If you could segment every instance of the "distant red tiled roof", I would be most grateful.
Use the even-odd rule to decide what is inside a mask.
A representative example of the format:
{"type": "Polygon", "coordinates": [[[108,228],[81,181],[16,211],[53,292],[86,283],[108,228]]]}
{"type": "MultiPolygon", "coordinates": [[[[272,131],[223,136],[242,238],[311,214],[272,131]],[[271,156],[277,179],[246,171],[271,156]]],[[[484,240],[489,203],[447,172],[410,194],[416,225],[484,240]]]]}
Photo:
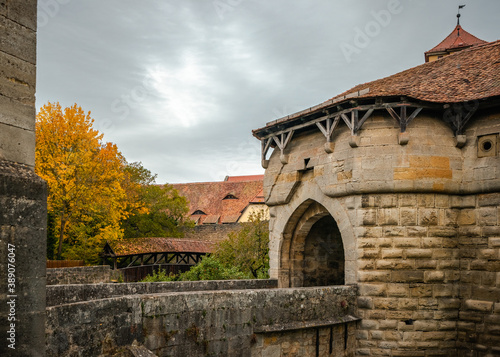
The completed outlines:
{"type": "Polygon", "coordinates": [[[254,135],[258,137],[261,130],[284,124],[299,117],[317,112],[321,112],[325,109],[353,99],[383,98],[404,96],[419,100],[438,103],[455,103],[483,99],[500,96],[500,40],[486,44],[474,46],[452,54],[437,61],[429,62],[423,64],[384,78],[358,85],[347,91],[319,105],[271,122],[267,123],[266,127],[254,130],[254,135]]]}
{"type": "Polygon", "coordinates": [[[189,202],[189,216],[199,210],[207,214],[201,216],[197,215],[190,217],[193,219],[199,219],[198,224],[209,223],[229,223],[229,221],[237,221],[236,217],[240,217],[244,209],[260,194],[263,189],[263,175],[256,175],[254,176],[239,176],[238,179],[232,179],[224,181],[195,183],[173,184],[173,187],[178,190],[180,195],[185,196],[189,202]],[[250,178],[253,180],[243,180],[242,177],[250,178]],[[236,198],[227,198],[228,194],[236,198]]]}
{"type": "Polygon", "coordinates": [[[248,175],[246,176],[227,176],[225,179],[226,182],[234,182],[253,181],[262,180],[264,179],[264,175],[248,175]]]}
{"type": "Polygon", "coordinates": [[[239,214],[237,215],[230,215],[222,216],[221,219],[221,223],[233,223],[237,222],[240,216],[239,214]]]}
{"type": "Polygon", "coordinates": [[[446,52],[451,50],[455,50],[461,48],[473,46],[488,43],[485,41],[480,39],[466,31],[462,29],[461,25],[457,25],[450,35],[446,37],[443,41],[433,48],[425,53],[426,57],[430,54],[438,52],[446,52]]]}
{"type": "Polygon", "coordinates": [[[154,237],[150,238],[135,238],[125,239],[113,244],[111,248],[117,256],[161,252],[183,252],[204,253],[208,253],[212,252],[215,246],[214,243],[207,241],[201,241],[185,239],[164,238],[158,237],[154,237]]]}
{"type": "Polygon", "coordinates": [[[251,203],[265,203],[265,198],[263,188],[251,201],[251,203]]]}

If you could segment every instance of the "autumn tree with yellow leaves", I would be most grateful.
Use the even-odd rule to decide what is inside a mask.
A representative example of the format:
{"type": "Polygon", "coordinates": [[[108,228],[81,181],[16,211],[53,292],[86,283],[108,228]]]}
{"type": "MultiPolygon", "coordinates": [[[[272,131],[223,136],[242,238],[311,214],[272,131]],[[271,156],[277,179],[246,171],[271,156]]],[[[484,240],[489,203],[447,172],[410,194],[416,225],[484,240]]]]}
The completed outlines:
{"type": "Polygon", "coordinates": [[[42,107],[37,115],[36,126],[36,173],[48,182],[48,210],[57,217],[56,229],[58,234],[57,257],[61,259],[63,252],[63,243],[67,242],[69,247],[65,255],[68,258],[85,258],[93,253],[87,251],[89,247],[97,245],[103,241],[119,239],[121,235],[119,225],[125,214],[126,194],[121,185],[124,175],[122,168],[125,161],[115,144],[102,142],[103,135],[92,127],[94,121],[90,116],[90,112],[86,113],[76,104],[63,110],[59,103],[48,103],[42,107]]]}
{"type": "MultiPolygon", "coordinates": [[[[57,238],[57,258],[82,259],[89,263],[99,263],[99,253],[106,241],[112,242],[123,238],[123,224],[135,215],[148,216],[152,208],[151,198],[145,197],[144,193],[154,180],[154,176],[139,163],[128,164],[115,144],[103,142],[103,135],[93,128],[93,120],[89,112],[85,113],[82,108],[76,105],[62,109],[60,104],[49,102],[40,109],[36,119],[36,159],[35,170],[38,175],[47,181],[48,189],[48,210],[56,224],[52,227],[57,238]]],[[[181,211],[187,211],[187,200],[181,201],[181,211]]],[[[183,220],[177,220],[177,229],[183,224],[183,220]]],[[[157,193],[163,198],[164,191],[157,193]]],[[[174,208],[180,203],[176,200],[174,208]]]]}

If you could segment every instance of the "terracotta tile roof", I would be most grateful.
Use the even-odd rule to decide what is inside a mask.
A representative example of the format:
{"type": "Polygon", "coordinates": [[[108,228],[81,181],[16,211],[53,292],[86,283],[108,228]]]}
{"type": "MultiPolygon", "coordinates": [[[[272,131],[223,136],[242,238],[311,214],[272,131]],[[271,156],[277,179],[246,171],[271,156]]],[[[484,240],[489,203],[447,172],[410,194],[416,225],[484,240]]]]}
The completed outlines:
{"type": "MultiPolygon", "coordinates": [[[[257,179],[249,180],[239,180],[241,179],[213,182],[192,183],[180,184],[174,184],[173,187],[179,191],[179,194],[185,196],[189,202],[189,216],[199,210],[204,212],[207,215],[197,215],[191,217],[194,219],[199,217],[199,224],[206,223],[214,223],[215,217],[217,217],[218,223],[224,222],[226,220],[233,220],[235,216],[240,217],[244,209],[260,194],[263,189],[263,175],[258,175],[257,179]],[[229,195],[236,197],[234,198],[225,198],[229,195]],[[218,217],[222,217],[220,221],[218,217]]],[[[255,176],[244,176],[243,177],[252,178],[255,176]]]]}
{"type": "Polygon", "coordinates": [[[150,238],[135,238],[125,239],[113,244],[111,248],[117,256],[137,254],[160,252],[184,252],[205,253],[209,253],[213,251],[215,247],[214,242],[183,239],[166,238],[156,237],[150,238]]]}
{"type": "Polygon", "coordinates": [[[278,126],[306,115],[321,112],[325,109],[352,100],[404,96],[418,100],[439,103],[458,103],[500,96],[500,40],[485,44],[474,46],[452,54],[437,61],[429,62],[381,79],[359,85],[318,105],[270,122],[265,127],[253,130],[254,136],[258,137],[274,126],[278,126]]]}
{"type": "Polygon", "coordinates": [[[251,201],[250,203],[265,203],[265,198],[263,188],[251,201]]]}
{"type": "Polygon", "coordinates": [[[221,223],[236,223],[238,220],[240,216],[239,214],[237,215],[230,215],[222,216],[221,219],[221,223]]]}
{"type": "Polygon", "coordinates": [[[366,93],[357,97],[360,98],[398,96],[405,96],[424,101],[443,103],[461,102],[492,97],[500,95],[500,40],[486,44],[472,47],[445,57],[437,61],[422,64],[394,75],[357,86],[333,98],[333,100],[353,92],[360,92],[369,89],[366,93]]]}
{"type": "Polygon", "coordinates": [[[219,220],[220,216],[221,215],[209,215],[204,219],[203,223],[208,224],[217,224],[219,220]]]}
{"type": "Polygon", "coordinates": [[[429,51],[425,52],[426,56],[433,53],[438,52],[445,52],[450,50],[482,44],[486,44],[487,42],[478,38],[477,37],[462,29],[461,25],[457,25],[453,31],[441,42],[436,46],[429,51]]]}
{"type": "Polygon", "coordinates": [[[246,176],[227,176],[225,179],[226,182],[233,182],[252,181],[262,180],[264,179],[264,175],[248,175],[246,176]]]}

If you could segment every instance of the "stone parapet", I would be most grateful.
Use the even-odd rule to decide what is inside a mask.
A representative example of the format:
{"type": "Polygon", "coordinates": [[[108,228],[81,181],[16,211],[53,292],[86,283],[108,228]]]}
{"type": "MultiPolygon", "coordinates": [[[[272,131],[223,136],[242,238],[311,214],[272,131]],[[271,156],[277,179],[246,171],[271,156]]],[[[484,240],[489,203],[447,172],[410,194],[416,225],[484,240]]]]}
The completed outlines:
{"type": "Polygon", "coordinates": [[[78,302],[109,298],[112,297],[132,295],[198,291],[240,290],[251,289],[268,289],[277,288],[277,281],[270,279],[254,279],[252,280],[203,281],[156,282],[148,283],[143,282],[133,283],[113,283],[66,285],[59,285],[47,286],[47,306],[51,306],[78,302]]]}
{"type": "Polygon", "coordinates": [[[51,268],[47,269],[47,285],[77,284],[87,284],[110,283],[111,269],[109,265],[102,265],[100,266],[87,266],[79,267],[57,268],[51,268]]]}
{"type": "Polygon", "coordinates": [[[353,356],[355,343],[355,322],[342,322],[353,320],[348,316],[356,316],[356,288],[351,286],[333,286],[325,287],[286,289],[235,290],[165,293],[161,294],[133,295],[47,307],[47,356],[58,356],[82,355],[87,356],[112,355],[122,346],[131,345],[135,340],[159,356],[203,356],[212,355],[235,356],[273,356],[288,353],[307,357],[321,355],[330,350],[335,351],[335,356],[353,356]],[[273,326],[289,326],[287,331],[268,329],[273,326]],[[315,320],[323,322],[332,320],[330,325],[314,324],[315,320]]]}

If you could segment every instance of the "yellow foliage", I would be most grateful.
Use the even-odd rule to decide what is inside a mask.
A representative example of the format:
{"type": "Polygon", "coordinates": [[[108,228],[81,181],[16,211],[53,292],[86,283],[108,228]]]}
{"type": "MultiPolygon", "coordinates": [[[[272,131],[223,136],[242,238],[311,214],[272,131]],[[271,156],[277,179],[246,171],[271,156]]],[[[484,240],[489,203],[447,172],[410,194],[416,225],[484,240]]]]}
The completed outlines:
{"type": "Polygon", "coordinates": [[[89,235],[93,244],[99,244],[107,239],[111,240],[120,239],[123,234],[119,227],[119,222],[127,216],[127,193],[123,186],[125,159],[114,144],[101,142],[103,135],[92,127],[94,120],[76,104],[63,110],[59,103],[48,103],[39,110],[36,122],[36,160],[35,169],[37,174],[48,182],[48,209],[56,214],[58,218],[59,241],[58,256],[61,257],[63,243],[71,238],[71,245],[83,244],[89,235]],[[93,228],[91,232],[82,233],[82,225],[93,228]]]}

